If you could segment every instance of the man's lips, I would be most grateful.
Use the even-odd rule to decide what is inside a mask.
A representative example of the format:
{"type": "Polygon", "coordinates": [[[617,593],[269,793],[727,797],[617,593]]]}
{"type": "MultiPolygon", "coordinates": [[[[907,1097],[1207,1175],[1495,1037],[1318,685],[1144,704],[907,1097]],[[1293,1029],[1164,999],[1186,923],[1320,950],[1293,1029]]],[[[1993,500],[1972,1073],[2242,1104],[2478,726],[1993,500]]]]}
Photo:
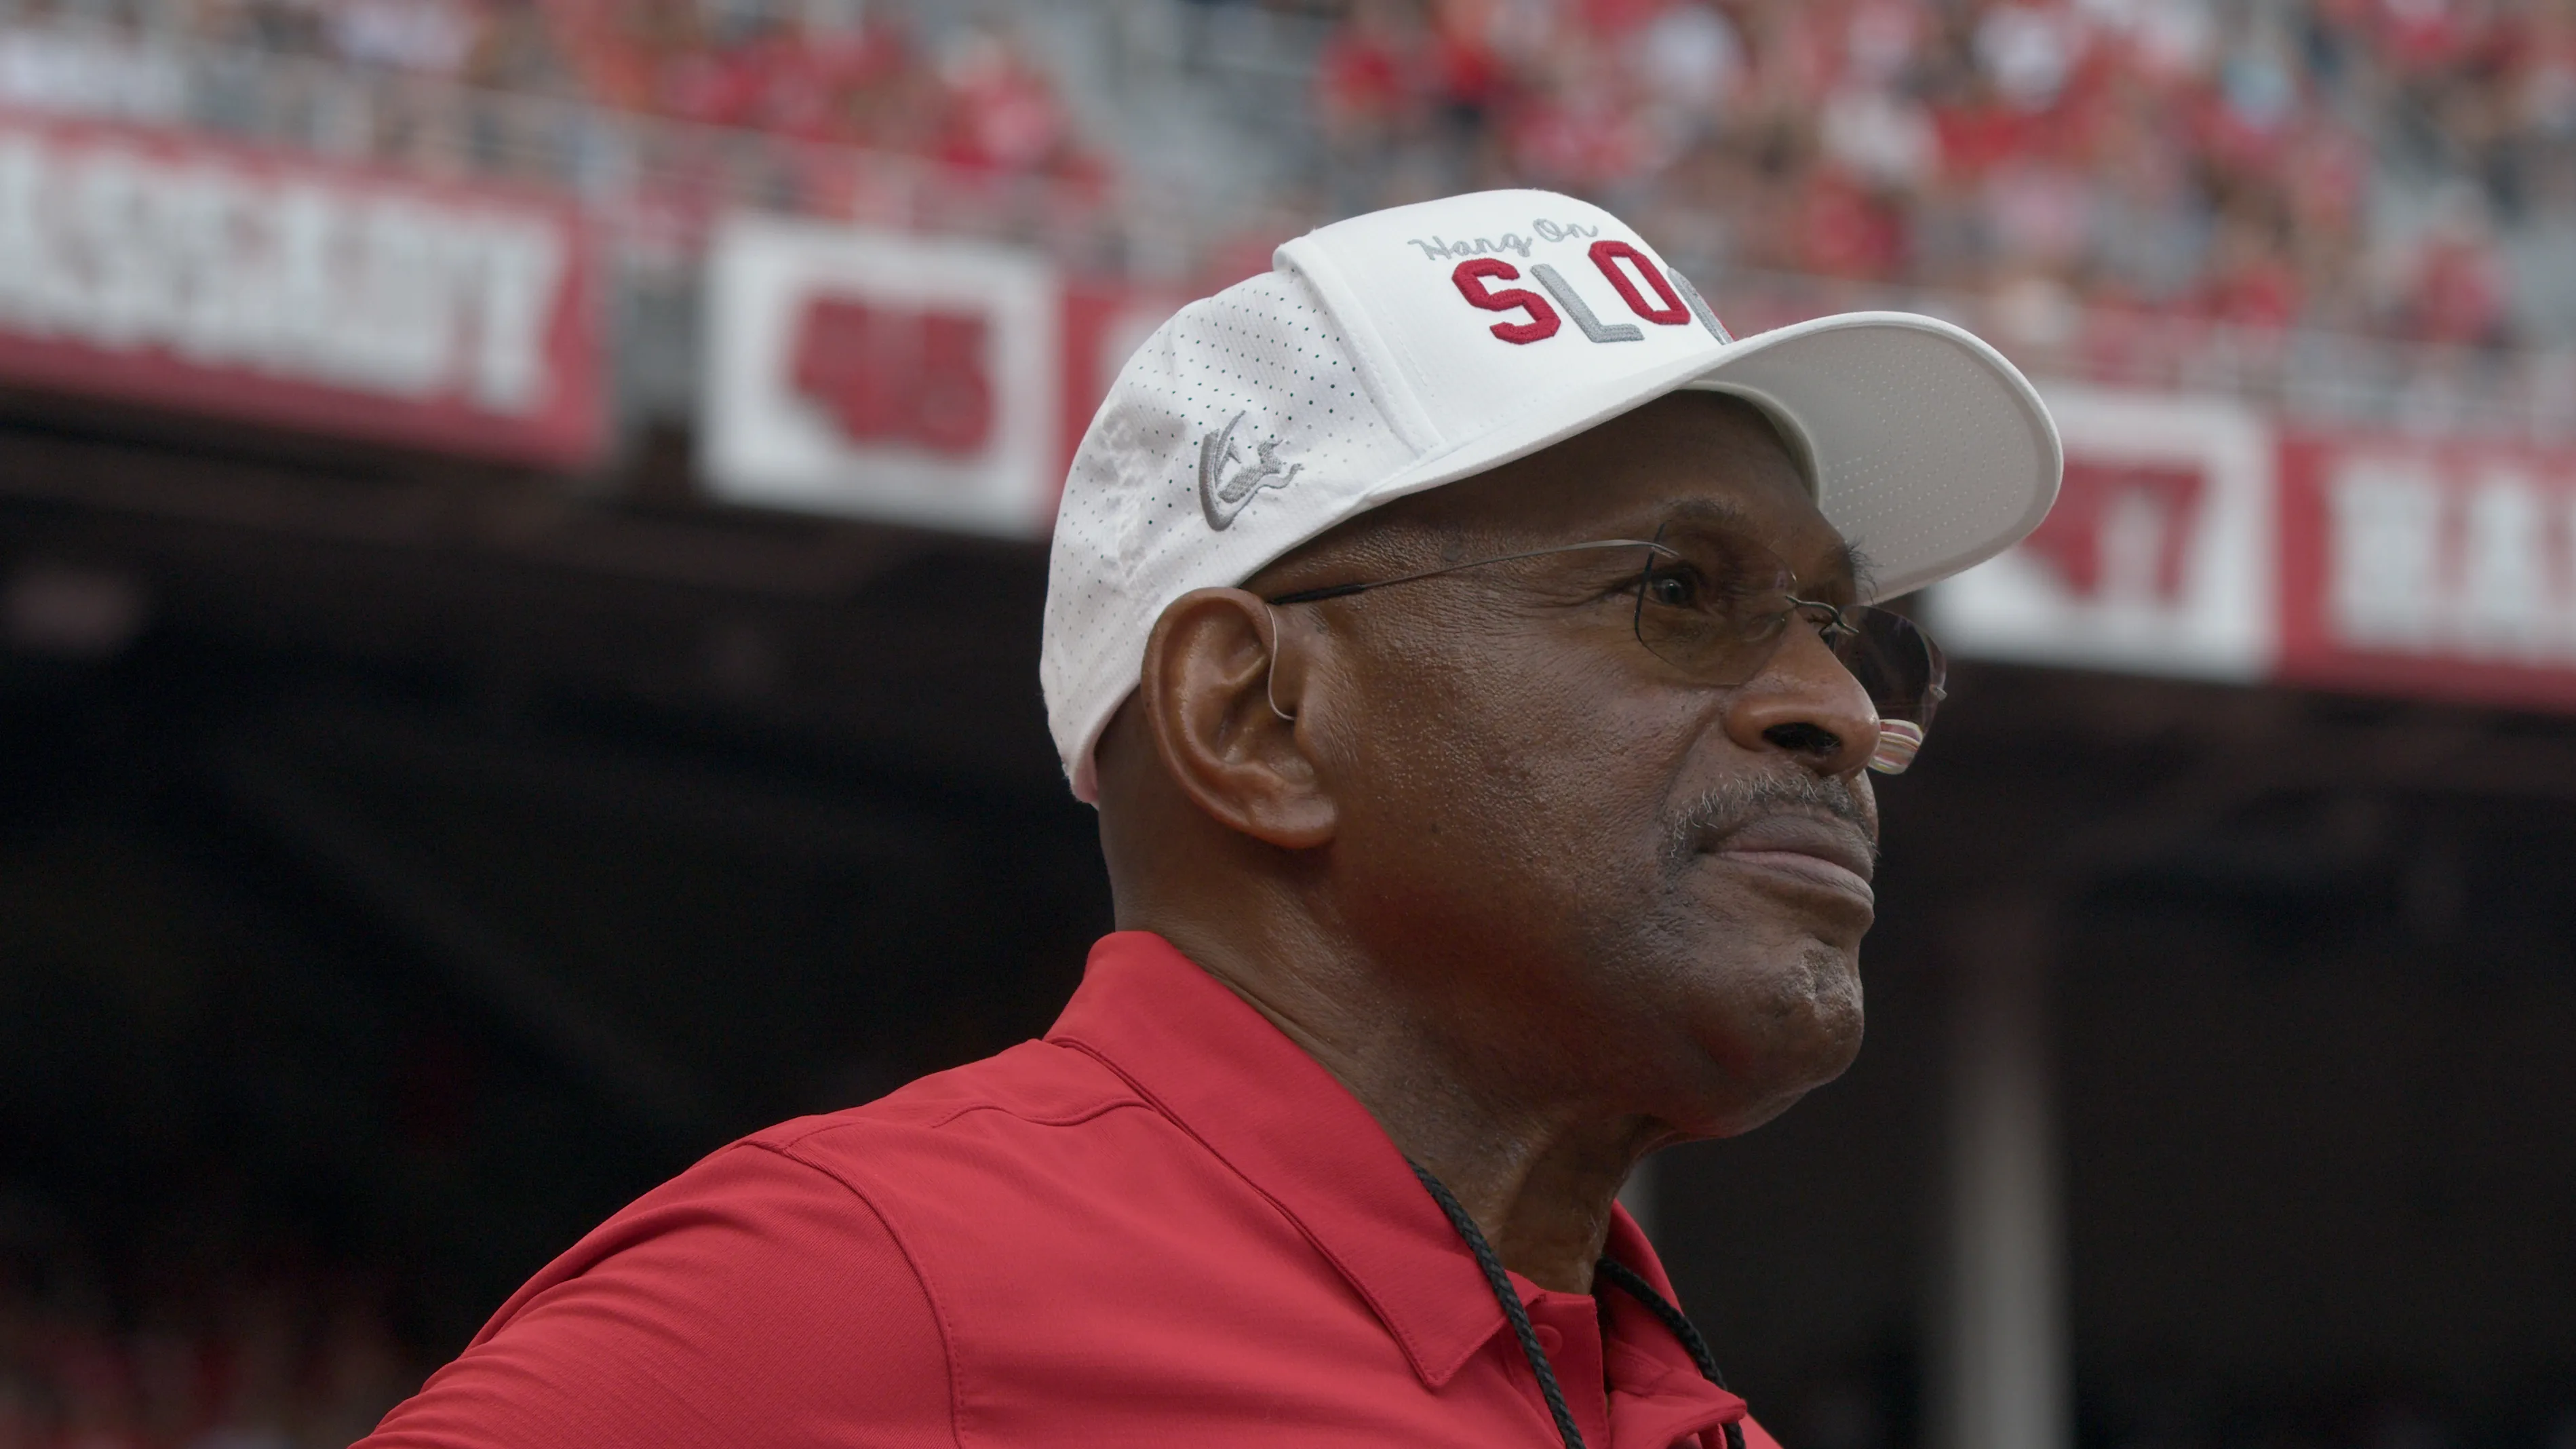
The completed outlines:
{"type": "Polygon", "coordinates": [[[1790,814],[1765,817],[1722,835],[1709,848],[1714,854],[1738,864],[1798,877],[1811,883],[1874,901],[1871,879],[1874,869],[1874,850],[1865,835],[1849,823],[1828,817],[1790,814]]]}

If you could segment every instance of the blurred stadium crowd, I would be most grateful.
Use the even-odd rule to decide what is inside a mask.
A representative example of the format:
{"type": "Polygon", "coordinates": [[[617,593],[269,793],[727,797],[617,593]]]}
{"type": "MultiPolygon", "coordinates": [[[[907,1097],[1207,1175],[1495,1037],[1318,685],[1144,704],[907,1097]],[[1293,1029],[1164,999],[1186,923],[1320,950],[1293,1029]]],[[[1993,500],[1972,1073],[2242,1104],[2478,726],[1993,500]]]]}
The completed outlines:
{"type": "Polygon", "coordinates": [[[797,6],[724,4],[691,0],[498,0],[189,0],[178,4],[101,5],[71,0],[50,9],[112,17],[138,29],[210,44],[379,67],[490,89],[534,93],[683,121],[912,154],[965,168],[1091,178],[1100,163],[1080,148],[1052,80],[1003,27],[981,27],[928,54],[899,20],[853,0],[797,6]]]}
{"type": "Polygon", "coordinates": [[[1334,40],[1320,83],[1335,144],[1355,171],[1383,173],[1409,190],[1491,183],[1509,177],[1634,199],[1674,228],[1722,227],[1694,248],[1754,268],[1973,290],[2044,289],[2100,307],[2181,310],[2255,328],[2301,324],[2457,345],[2500,345],[2527,334],[2498,236],[2576,203],[2576,6],[2452,0],[2339,0],[2222,6],[2202,0],[2002,0],[1998,3],[1615,0],[1541,6],[1504,0],[1374,1],[1358,6],[1334,40]]]}
{"type": "MultiPolygon", "coordinates": [[[[1259,133],[1313,183],[1270,208],[1308,219],[1469,187],[1534,183],[1578,191],[1643,214],[1670,250],[1708,265],[2021,298],[2025,313],[2074,304],[2267,328],[2298,326],[2481,349],[2576,337],[2568,269],[2515,264],[2516,243],[2539,243],[2576,225],[2576,5],[2566,0],[1357,0],[1289,5],[1203,0],[1171,18],[1256,7],[1296,22],[1266,35],[1311,46],[1313,72],[1310,114],[1259,133]]],[[[871,0],[20,0],[19,14],[74,13],[200,42],[316,57],[692,123],[928,159],[963,174],[1045,178],[1105,198],[1147,150],[1188,144],[1170,133],[1115,134],[1116,96],[1091,95],[1009,6],[985,7],[979,24],[920,24],[929,11],[871,0]]],[[[794,183],[800,210],[848,211],[854,203],[809,175],[794,183]]],[[[413,126],[403,144],[436,148],[438,128],[413,126]]]]}

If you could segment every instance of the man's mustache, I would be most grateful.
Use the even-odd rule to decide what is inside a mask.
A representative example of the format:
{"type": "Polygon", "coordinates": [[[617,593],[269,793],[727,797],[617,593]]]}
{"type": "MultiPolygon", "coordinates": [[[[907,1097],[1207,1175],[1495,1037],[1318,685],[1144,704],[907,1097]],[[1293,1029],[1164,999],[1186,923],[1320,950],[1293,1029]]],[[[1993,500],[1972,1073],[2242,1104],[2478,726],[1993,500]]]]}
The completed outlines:
{"type": "Polygon", "coordinates": [[[1847,779],[1820,777],[1800,771],[1780,771],[1728,781],[1699,795],[1674,815],[1668,827],[1669,858],[1677,865],[1758,820],[1782,813],[1823,814],[1850,824],[1869,844],[1873,861],[1877,855],[1877,814],[1847,779]]]}

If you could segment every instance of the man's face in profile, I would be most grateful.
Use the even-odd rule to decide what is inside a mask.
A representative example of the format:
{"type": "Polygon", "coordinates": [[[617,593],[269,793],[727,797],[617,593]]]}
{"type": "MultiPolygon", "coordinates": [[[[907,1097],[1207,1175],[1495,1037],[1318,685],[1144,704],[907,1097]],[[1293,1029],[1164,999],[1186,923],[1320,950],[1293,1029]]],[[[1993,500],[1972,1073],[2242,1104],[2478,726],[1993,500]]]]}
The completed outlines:
{"type": "MultiPolygon", "coordinates": [[[[1857,948],[1874,915],[1868,883],[1878,823],[1864,768],[1878,735],[1870,698],[1808,623],[1793,622],[1750,679],[1721,688],[1692,679],[1639,641],[1639,550],[1580,550],[1463,572],[1415,587],[1280,610],[1288,650],[1325,645],[1366,705],[1322,756],[1343,821],[1330,845],[1340,913],[1382,959],[1402,960],[1441,1007],[1415,1026],[1468,1051],[1510,1053],[1535,1083],[1617,1079],[1628,1096],[1644,1085],[1661,1119],[1685,1136],[1726,1135],[1758,1125],[1849,1065],[1863,1030],[1857,948]]],[[[1715,575],[1767,557],[1786,567],[1800,596],[1839,606],[1854,601],[1852,561],[1772,429],[1747,405],[1709,393],[1676,394],[1487,476],[1400,502],[1264,576],[1291,587],[1591,539],[1669,539],[1715,575]]]]}

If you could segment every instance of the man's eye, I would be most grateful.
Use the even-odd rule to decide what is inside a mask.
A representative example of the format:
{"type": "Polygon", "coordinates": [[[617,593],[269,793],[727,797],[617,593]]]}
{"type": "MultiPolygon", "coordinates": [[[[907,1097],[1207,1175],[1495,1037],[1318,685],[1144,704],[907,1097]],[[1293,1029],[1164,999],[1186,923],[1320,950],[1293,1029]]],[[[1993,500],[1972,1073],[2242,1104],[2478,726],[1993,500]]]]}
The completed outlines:
{"type": "Polygon", "coordinates": [[[1687,608],[1696,605],[1700,593],[1695,580],[1686,574],[1678,572],[1658,572],[1649,575],[1646,582],[1646,593],[1649,601],[1662,607],[1687,608]]]}

